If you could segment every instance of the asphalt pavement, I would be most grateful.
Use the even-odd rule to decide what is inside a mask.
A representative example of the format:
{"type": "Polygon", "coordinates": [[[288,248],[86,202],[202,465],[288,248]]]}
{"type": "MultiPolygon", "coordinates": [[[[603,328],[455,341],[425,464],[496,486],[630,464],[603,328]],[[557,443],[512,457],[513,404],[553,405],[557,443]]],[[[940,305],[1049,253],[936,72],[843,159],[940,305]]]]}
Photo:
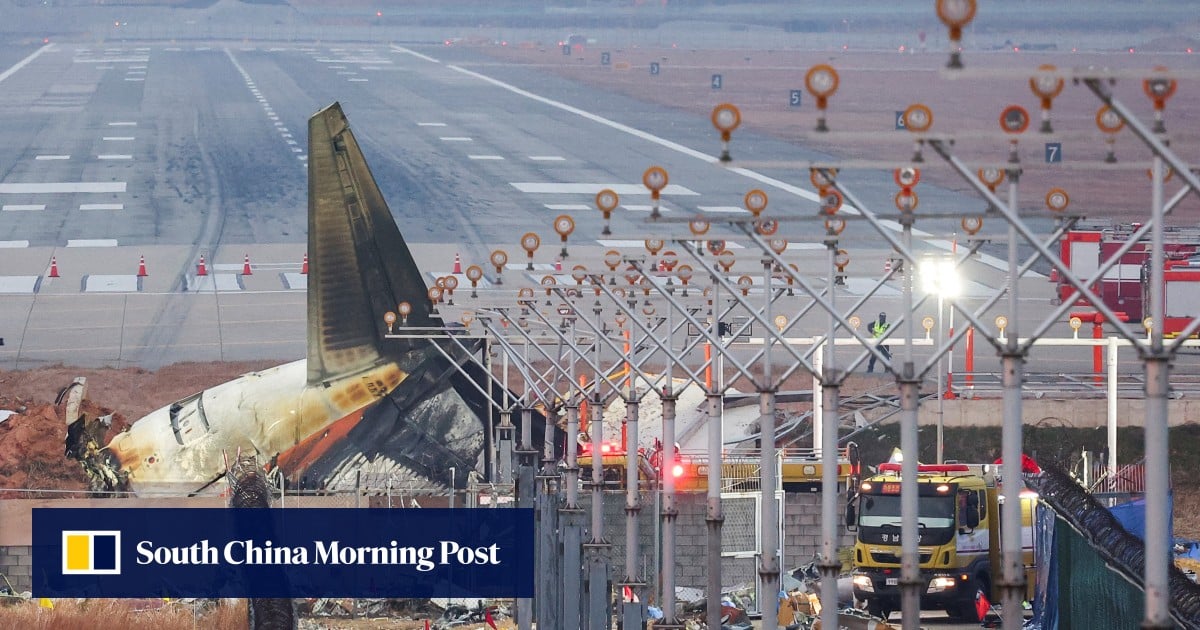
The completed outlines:
{"type": "MultiPolygon", "coordinates": [[[[9,150],[0,155],[0,293],[0,366],[27,367],[56,362],[153,368],[178,361],[299,358],[304,353],[304,278],[300,273],[306,248],[306,118],[332,101],[342,102],[387,201],[428,280],[452,272],[454,258],[486,267],[490,252],[503,248],[511,260],[504,287],[484,286],[479,303],[460,299],[458,309],[510,303],[516,285],[537,285],[548,274],[567,284],[576,263],[600,272],[608,249],[641,256],[647,235],[690,239],[686,219],[694,212],[745,218],[742,198],[751,187],[766,190],[789,244],[786,256],[818,291],[825,286],[828,257],[815,216],[819,204],[805,173],[726,168],[716,161],[720,145],[708,119],[580,85],[529,67],[498,65],[478,50],[459,46],[151,41],[0,48],[5,75],[0,86],[0,136],[9,150]],[[671,181],[662,196],[663,221],[650,226],[650,194],[640,181],[651,164],[667,169],[671,181]],[[593,196],[606,186],[622,195],[607,237],[593,196]],[[525,271],[521,235],[532,230],[542,237],[533,272],[525,271]],[[576,222],[568,243],[560,243],[552,222],[560,214],[570,214],[576,222]],[[563,246],[570,254],[555,267],[563,246]],[[209,276],[199,276],[201,255],[209,276]]],[[[847,284],[836,291],[841,309],[862,300],[855,313],[866,323],[882,310],[899,313],[902,281],[889,279],[872,298],[863,299],[884,270],[890,248],[872,227],[853,219],[838,244],[852,255],[847,284]]],[[[966,263],[963,304],[975,308],[1006,285],[1003,260],[984,255],[966,263]]],[[[1021,281],[1021,312],[1010,314],[1005,299],[979,317],[989,323],[997,313],[1030,324],[1050,307],[1051,284],[1037,276],[1021,281]]],[[[749,133],[739,135],[738,144],[758,161],[817,159],[822,156],[790,143],[749,133]]],[[[741,260],[729,276],[762,274],[750,238],[716,221],[709,238],[723,238],[741,260]]],[[[916,250],[939,255],[949,244],[950,221],[919,222],[916,250]]],[[[887,172],[847,175],[862,199],[890,198],[894,187],[887,172]]],[[[922,191],[922,206],[937,211],[977,200],[933,187],[922,191]]],[[[825,330],[826,316],[810,316],[793,330],[801,337],[825,330]]],[[[1087,371],[1090,354],[1056,356],[1067,371],[1087,371]]],[[[936,300],[922,302],[914,332],[921,337],[920,317],[936,314],[936,300]]],[[[777,310],[798,313],[808,302],[798,296],[777,310]]]]}

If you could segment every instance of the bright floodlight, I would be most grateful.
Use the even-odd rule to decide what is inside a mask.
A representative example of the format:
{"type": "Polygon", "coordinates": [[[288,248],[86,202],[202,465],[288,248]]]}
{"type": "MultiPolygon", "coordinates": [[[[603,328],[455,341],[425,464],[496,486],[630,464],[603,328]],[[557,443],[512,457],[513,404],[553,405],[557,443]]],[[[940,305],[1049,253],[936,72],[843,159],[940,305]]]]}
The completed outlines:
{"type": "Polygon", "coordinates": [[[927,259],[920,262],[919,273],[924,291],[929,294],[936,294],[943,298],[955,298],[961,293],[961,280],[953,260],[945,259],[927,259]]]}

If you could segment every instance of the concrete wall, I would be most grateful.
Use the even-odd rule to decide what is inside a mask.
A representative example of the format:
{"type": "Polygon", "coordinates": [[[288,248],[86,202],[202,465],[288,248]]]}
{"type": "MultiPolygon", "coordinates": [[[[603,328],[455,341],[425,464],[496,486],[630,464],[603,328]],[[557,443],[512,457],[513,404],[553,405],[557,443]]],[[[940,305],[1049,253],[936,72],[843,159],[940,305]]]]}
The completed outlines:
{"type": "MultiPolygon", "coordinates": [[[[707,549],[706,496],[702,493],[679,494],[677,501],[676,538],[676,584],[681,587],[705,588],[707,581],[707,549]]],[[[789,493],[785,495],[784,516],[784,559],[782,570],[787,571],[809,563],[821,547],[820,514],[821,495],[817,493],[789,493]]],[[[614,582],[620,582],[625,575],[625,526],[624,495],[606,494],[604,522],[605,539],[611,543],[612,577],[614,582]]],[[[652,584],[657,583],[655,555],[656,531],[662,518],[656,512],[652,493],[644,493],[642,509],[639,514],[640,548],[638,574],[652,584]],[[643,573],[642,567],[652,567],[643,573]]],[[[724,558],[722,562],[722,583],[725,588],[754,581],[758,562],[752,558],[724,558]]],[[[735,502],[727,501],[722,504],[726,520],[721,539],[732,543],[733,531],[739,523],[751,526],[750,534],[757,532],[758,520],[753,514],[741,513],[742,519],[734,512],[742,506],[735,502]]],[[[590,540],[590,495],[584,492],[581,496],[585,534],[584,541],[590,540]]],[[[853,535],[838,527],[841,534],[839,546],[853,545],[853,535]]],[[[839,510],[844,504],[844,495],[839,495],[839,510]]],[[[731,543],[725,547],[726,551],[734,549],[731,543]]]]}
{"type": "MultiPolygon", "coordinates": [[[[1025,424],[1052,423],[1056,426],[1083,428],[1101,427],[1106,425],[1108,413],[1106,399],[1054,398],[1044,397],[1039,399],[1025,398],[1022,402],[1022,413],[1025,424]]],[[[1001,426],[1003,414],[1003,402],[999,399],[959,399],[942,401],[945,427],[1001,426]]],[[[1177,399],[1168,401],[1169,425],[1176,426],[1200,422],[1200,400],[1190,399],[1177,399]]],[[[1118,399],[1116,419],[1118,426],[1144,426],[1145,411],[1145,399],[1118,399]]],[[[937,400],[922,402],[919,413],[919,421],[922,426],[937,424],[937,400]]]]}
{"type": "Polygon", "coordinates": [[[30,590],[32,577],[32,562],[31,547],[27,545],[7,546],[0,547],[0,571],[8,580],[8,584],[0,583],[4,588],[11,587],[15,593],[30,590]]]}

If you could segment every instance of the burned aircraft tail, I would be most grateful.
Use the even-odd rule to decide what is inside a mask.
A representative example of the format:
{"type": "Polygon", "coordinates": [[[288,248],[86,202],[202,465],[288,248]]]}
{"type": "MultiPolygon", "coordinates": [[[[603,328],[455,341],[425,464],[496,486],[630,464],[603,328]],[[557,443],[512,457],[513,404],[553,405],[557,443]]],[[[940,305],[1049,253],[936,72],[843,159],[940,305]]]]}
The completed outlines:
{"type": "MultiPolygon", "coordinates": [[[[446,340],[384,338],[388,331],[383,315],[405,301],[411,306],[406,329],[440,329],[445,324],[433,311],[427,295],[427,287],[338,103],[317,112],[309,121],[309,254],[307,383],[311,388],[388,363],[396,363],[405,376],[385,398],[304,441],[279,459],[287,475],[313,486],[341,486],[365,471],[408,479],[417,484],[424,478],[443,485],[457,469],[457,484],[466,480],[465,471],[478,468],[488,456],[483,431],[494,425],[495,417],[479,384],[483,374],[470,363],[470,351],[478,352],[481,342],[462,339],[466,351],[446,340]]],[[[535,435],[542,436],[542,428],[535,424],[535,435]]]]}
{"type": "Polygon", "coordinates": [[[310,267],[308,291],[308,383],[313,386],[334,377],[366,369],[380,362],[381,355],[401,353],[410,349],[404,342],[380,346],[388,329],[382,318],[385,312],[394,311],[399,303],[406,300],[413,308],[407,322],[414,327],[442,327],[441,319],[431,314],[425,285],[413,257],[375,181],[339,104],[335,103],[315,114],[309,121],[309,241],[310,267]]]}

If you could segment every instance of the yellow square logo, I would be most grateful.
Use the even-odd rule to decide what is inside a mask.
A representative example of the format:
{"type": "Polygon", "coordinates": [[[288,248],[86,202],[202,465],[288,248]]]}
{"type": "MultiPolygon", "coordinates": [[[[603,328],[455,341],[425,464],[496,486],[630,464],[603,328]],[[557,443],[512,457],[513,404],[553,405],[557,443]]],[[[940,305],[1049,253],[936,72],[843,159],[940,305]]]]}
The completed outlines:
{"type": "Polygon", "coordinates": [[[67,575],[113,575],[120,574],[120,531],[62,531],[62,574],[67,575]]]}

